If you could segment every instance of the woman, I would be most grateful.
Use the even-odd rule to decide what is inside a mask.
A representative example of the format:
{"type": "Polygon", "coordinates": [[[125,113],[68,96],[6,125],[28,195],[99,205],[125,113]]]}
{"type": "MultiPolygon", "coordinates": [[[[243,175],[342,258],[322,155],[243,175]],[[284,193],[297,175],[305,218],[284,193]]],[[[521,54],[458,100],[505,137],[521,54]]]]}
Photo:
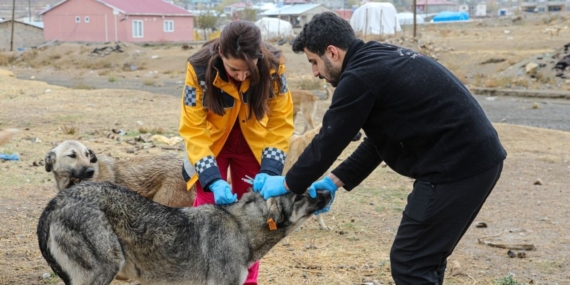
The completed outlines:
{"type": "MultiPolygon", "coordinates": [[[[182,101],[180,135],[184,138],[187,154],[183,173],[187,181],[188,189],[196,185],[196,198],[193,206],[208,204],[230,204],[240,198],[252,186],[242,180],[246,176],[255,177],[254,184],[260,185],[270,175],[281,175],[290,138],[294,131],[293,118],[293,105],[291,96],[286,86],[284,60],[279,51],[262,41],[259,28],[249,21],[234,21],[224,28],[219,38],[207,42],[202,48],[189,58],[182,101]],[[231,176],[232,187],[227,183],[228,169],[231,176]]],[[[245,284],[257,284],[258,261],[250,269],[245,284]]]]}

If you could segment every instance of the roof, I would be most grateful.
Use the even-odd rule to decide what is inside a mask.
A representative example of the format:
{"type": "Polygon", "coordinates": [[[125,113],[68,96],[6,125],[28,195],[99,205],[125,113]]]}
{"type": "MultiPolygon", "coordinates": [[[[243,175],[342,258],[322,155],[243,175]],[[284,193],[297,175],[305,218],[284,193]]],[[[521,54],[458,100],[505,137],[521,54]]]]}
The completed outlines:
{"type": "Polygon", "coordinates": [[[247,7],[246,3],[241,2],[237,2],[226,6],[225,8],[229,7],[234,8],[243,8],[247,7]]]}
{"type": "Polygon", "coordinates": [[[259,14],[260,15],[266,15],[264,16],[273,15],[297,15],[302,14],[308,11],[317,7],[322,6],[321,4],[297,4],[295,5],[288,5],[268,10],[264,12],[259,14]]]}
{"type": "Polygon", "coordinates": [[[308,1],[306,0],[285,0],[284,3],[287,4],[308,4],[308,1]]]}
{"type": "Polygon", "coordinates": [[[346,20],[350,20],[351,17],[353,13],[353,11],[348,9],[335,9],[334,12],[335,12],[342,18],[346,20]]]}
{"type": "MultiPolygon", "coordinates": [[[[16,20],[13,22],[35,27],[33,28],[43,29],[43,22],[35,22],[29,23],[21,21],[16,20]]],[[[9,20],[0,21],[0,25],[6,23],[10,22],[11,24],[12,20],[11,19],[7,19],[9,20]]]]}
{"type": "MultiPolygon", "coordinates": [[[[162,0],[94,0],[127,15],[174,15],[181,16],[179,15],[189,16],[191,13],[182,8],[162,0]]],[[[70,0],[63,0],[44,12],[40,14],[44,14],[63,4],[70,0]]]]}
{"type": "Polygon", "coordinates": [[[457,6],[457,4],[453,2],[445,0],[417,0],[416,5],[426,5],[426,1],[427,3],[427,5],[448,5],[457,6]]]}

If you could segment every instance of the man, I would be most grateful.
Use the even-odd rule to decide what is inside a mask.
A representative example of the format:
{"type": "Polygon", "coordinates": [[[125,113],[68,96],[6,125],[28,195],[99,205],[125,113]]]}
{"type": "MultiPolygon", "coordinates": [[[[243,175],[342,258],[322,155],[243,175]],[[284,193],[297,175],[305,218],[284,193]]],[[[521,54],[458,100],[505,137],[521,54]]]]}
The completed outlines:
{"type": "Polygon", "coordinates": [[[397,284],[442,284],[447,259],[474,219],[499,178],[506,153],[500,142],[496,131],[472,95],[452,73],[431,58],[405,48],[374,42],[365,43],[357,38],[349,23],[331,12],[315,15],[293,42],[293,51],[305,53],[315,76],[323,78],[336,87],[331,104],[324,116],[321,130],[285,176],[272,176],[254,184],[254,189],[261,192],[265,198],[284,194],[288,191],[303,193],[308,189],[313,196],[316,189],[334,192],[341,186],[349,191],[358,185],[383,161],[396,172],[415,179],[390,254],[392,276],[397,284]],[[323,179],[311,184],[329,168],[361,127],[367,136],[351,155],[323,179]]]}

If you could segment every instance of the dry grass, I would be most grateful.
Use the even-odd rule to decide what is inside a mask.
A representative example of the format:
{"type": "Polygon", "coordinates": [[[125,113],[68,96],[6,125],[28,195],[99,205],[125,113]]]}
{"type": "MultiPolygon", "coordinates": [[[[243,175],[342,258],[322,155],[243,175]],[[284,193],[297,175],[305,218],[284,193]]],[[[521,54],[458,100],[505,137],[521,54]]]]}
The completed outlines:
{"type": "Polygon", "coordinates": [[[70,135],[74,135],[78,133],[79,131],[77,127],[73,126],[62,125],[61,129],[63,133],[63,134],[70,135]]]}
{"type": "Polygon", "coordinates": [[[76,84],[71,87],[73,89],[87,90],[91,90],[96,89],[96,87],[89,85],[86,84],[81,82],[81,83],[76,84]]]}
{"type": "Polygon", "coordinates": [[[138,130],[140,134],[161,134],[161,135],[166,133],[165,129],[161,127],[157,128],[141,127],[138,130]]]}
{"type": "Polygon", "coordinates": [[[509,77],[492,77],[490,78],[486,78],[485,83],[484,81],[484,86],[490,88],[504,88],[510,85],[512,81],[513,80],[509,77]]]}
{"type": "Polygon", "coordinates": [[[325,81],[317,78],[315,77],[303,76],[294,80],[290,80],[290,84],[293,89],[310,90],[322,90],[325,83],[325,81]]]}

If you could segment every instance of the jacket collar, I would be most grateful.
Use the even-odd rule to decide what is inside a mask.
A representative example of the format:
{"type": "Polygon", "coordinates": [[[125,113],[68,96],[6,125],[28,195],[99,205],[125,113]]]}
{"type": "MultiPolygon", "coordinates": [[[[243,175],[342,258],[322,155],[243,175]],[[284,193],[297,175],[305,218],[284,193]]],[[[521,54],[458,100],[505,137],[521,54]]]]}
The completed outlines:
{"type": "Polygon", "coordinates": [[[216,69],[217,73],[220,78],[226,82],[229,82],[229,80],[223,64],[223,61],[221,57],[218,57],[213,63],[213,68],[216,69]]]}
{"type": "Polygon", "coordinates": [[[345,55],[342,66],[341,73],[344,72],[345,69],[348,64],[356,53],[364,44],[363,40],[357,39],[353,41],[346,54],[345,55]]]}

